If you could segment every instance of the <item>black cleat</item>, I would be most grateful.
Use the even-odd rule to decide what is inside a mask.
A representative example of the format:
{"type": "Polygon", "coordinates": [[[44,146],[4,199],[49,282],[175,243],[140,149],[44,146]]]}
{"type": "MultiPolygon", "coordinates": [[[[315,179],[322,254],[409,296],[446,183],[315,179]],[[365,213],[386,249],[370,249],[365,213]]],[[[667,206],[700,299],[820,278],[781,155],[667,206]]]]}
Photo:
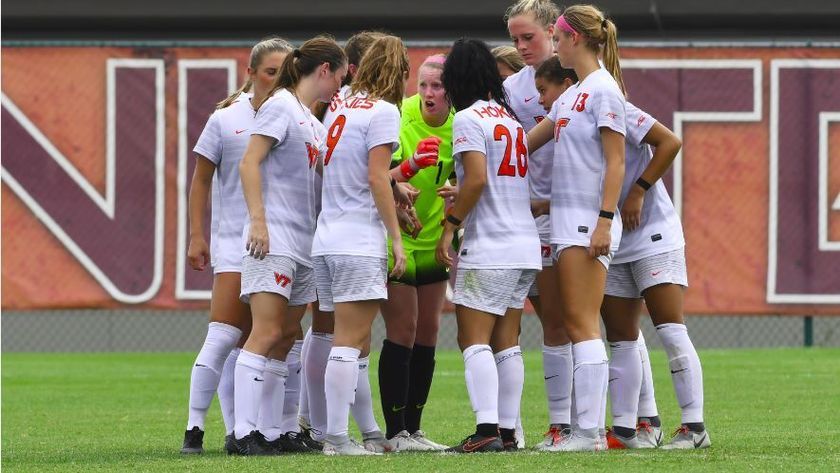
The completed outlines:
{"type": "Polygon", "coordinates": [[[506,452],[517,452],[519,449],[515,440],[512,441],[504,441],[503,444],[503,451],[506,452]]]}
{"type": "Polygon", "coordinates": [[[322,451],[322,448],[316,449],[311,448],[305,439],[309,439],[310,442],[314,442],[310,437],[298,432],[288,432],[281,435],[278,439],[281,448],[284,452],[295,453],[313,453],[322,451]]]}
{"type": "Polygon", "coordinates": [[[444,452],[451,453],[472,453],[495,452],[501,452],[505,450],[504,445],[500,437],[496,436],[492,437],[485,437],[478,434],[472,434],[463,440],[459,445],[449,448],[444,452]]]}
{"type": "Polygon", "coordinates": [[[180,451],[183,454],[201,454],[204,452],[203,447],[203,441],[204,431],[200,430],[198,426],[194,426],[192,429],[185,431],[183,445],[180,451]]]}
{"type": "Polygon", "coordinates": [[[234,443],[238,454],[248,456],[265,456],[278,455],[284,453],[281,448],[279,441],[268,441],[260,432],[255,430],[241,439],[234,439],[234,443]]]}
{"type": "Polygon", "coordinates": [[[238,449],[237,442],[233,433],[225,436],[224,449],[228,455],[240,455],[240,451],[238,449]]]}
{"type": "Polygon", "coordinates": [[[297,433],[298,438],[308,447],[312,450],[320,452],[323,451],[324,444],[314,439],[311,434],[311,431],[303,432],[297,433]]]}

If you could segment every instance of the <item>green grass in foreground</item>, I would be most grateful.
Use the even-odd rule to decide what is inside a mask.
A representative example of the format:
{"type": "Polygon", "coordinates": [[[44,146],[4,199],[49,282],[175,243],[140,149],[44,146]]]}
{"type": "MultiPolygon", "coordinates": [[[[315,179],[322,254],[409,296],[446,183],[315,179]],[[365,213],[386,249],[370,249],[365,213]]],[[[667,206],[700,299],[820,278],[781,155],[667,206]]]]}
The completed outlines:
{"type": "MultiPolygon", "coordinates": [[[[226,457],[221,451],[224,430],[215,400],[208,421],[205,439],[206,455],[186,458],[178,453],[186,421],[189,375],[194,353],[138,354],[3,354],[2,361],[2,467],[11,471],[81,471],[98,470],[236,472],[264,470],[365,472],[392,471],[518,471],[561,471],[566,468],[588,468],[613,471],[688,470],[695,471],[793,470],[840,471],[840,349],[778,349],[774,350],[713,350],[701,352],[705,375],[707,425],[714,445],[709,450],[682,452],[650,451],[638,452],[616,451],[594,454],[539,454],[529,451],[513,454],[450,456],[434,454],[403,454],[372,458],[329,458],[317,455],[252,458],[226,457]]],[[[436,376],[423,424],[430,438],[453,445],[471,431],[474,419],[464,386],[462,360],[458,352],[440,352],[436,376]]],[[[538,442],[547,424],[540,353],[526,353],[526,386],[523,398],[523,417],[530,445],[538,442]]],[[[664,427],[670,431],[680,421],[663,352],[654,352],[655,383],[664,427]]]]}

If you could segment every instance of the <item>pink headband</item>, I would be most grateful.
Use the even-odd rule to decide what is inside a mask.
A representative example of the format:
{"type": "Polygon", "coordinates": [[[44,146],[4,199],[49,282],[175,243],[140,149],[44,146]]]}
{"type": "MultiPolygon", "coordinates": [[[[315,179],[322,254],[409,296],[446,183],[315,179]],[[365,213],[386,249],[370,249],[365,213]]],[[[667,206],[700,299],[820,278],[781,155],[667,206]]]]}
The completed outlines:
{"type": "Polygon", "coordinates": [[[423,64],[444,64],[446,59],[445,55],[441,54],[436,54],[428,57],[424,60],[423,64]]]}
{"type": "Polygon", "coordinates": [[[573,28],[561,14],[558,18],[555,24],[555,27],[560,29],[570,34],[574,35],[581,34],[573,28]]]}

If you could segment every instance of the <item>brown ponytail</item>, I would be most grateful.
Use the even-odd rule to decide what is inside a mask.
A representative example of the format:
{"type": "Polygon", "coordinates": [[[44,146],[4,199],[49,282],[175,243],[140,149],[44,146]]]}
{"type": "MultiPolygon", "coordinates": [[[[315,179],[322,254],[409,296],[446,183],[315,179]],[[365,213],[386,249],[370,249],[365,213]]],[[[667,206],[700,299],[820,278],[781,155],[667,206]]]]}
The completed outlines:
{"type": "MultiPolygon", "coordinates": [[[[249,59],[249,67],[253,70],[257,69],[266,55],[273,52],[290,53],[294,47],[287,41],[278,37],[271,37],[263,40],[252,47],[249,59]]],[[[249,76],[245,83],[236,91],[222,101],[217,104],[216,108],[221,109],[230,106],[241,94],[249,91],[253,85],[252,80],[249,76]]]]}
{"type": "Polygon", "coordinates": [[[597,53],[603,53],[604,67],[613,77],[619,86],[623,94],[627,94],[620,66],[617,36],[618,34],[616,26],[612,21],[606,18],[602,11],[592,5],[574,5],[565,9],[563,16],[569,25],[575,30],[581,33],[586,38],[588,47],[597,53]]]}
{"type": "Polygon", "coordinates": [[[345,53],[337,43],[331,37],[323,36],[318,36],[303,43],[300,47],[295,49],[287,56],[283,62],[275,85],[266,97],[266,99],[270,97],[279,89],[294,89],[302,78],[312,73],[320,66],[325,63],[329,64],[330,71],[334,72],[347,63],[347,59],[345,53]]]}
{"type": "Polygon", "coordinates": [[[406,48],[400,38],[388,35],[380,38],[373,42],[362,58],[351,86],[351,93],[365,92],[372,98],[385,100],[399,107],[404,97],[405,87],[405,77],[409,70],[409,62],[406,48]]]}

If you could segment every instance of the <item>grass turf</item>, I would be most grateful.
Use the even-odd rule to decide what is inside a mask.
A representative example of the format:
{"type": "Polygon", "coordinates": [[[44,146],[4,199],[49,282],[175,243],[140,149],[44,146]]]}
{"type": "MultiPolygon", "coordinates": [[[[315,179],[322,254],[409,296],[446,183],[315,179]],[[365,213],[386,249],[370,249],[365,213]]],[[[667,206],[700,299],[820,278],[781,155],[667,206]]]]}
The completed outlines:
{"type": "MultiPolygon", "coordinates": [[[[402,454],[371,458],[341,458],[305,455],[264,458],[227,457],[222,453],[223,427],[215,400],[208,419],[204,455],[186,457],[178,454],[186,421],[189,375],[194,353],[134,354],[3,354],[2,359],[2,467],[11,471],[83,471],[98,470],[236,472],[270,468],[297,471],[377,472],[382,471],[542,471],[571,467],[618,471],[628,469],[735,471],[756,470],[840,470],[840,379],[840,349],[776,349],[772,350],[713,350],[701,352],[705,375],[707,424],[713,444],[710,450],[681,452],[651,451],[562,454],[519,453],[474,455],[402,454]]],[[[437,372],[422,426],[432,439],[453,445],[471,431],[474,420],[464,385],[463,363],[458,352],[440,352],[437,358],[437,372]]],[[[526,354],[526,383],[521,410],[530,446],[539,441],[547,423],[540,353],[530,352],[526,354]]],[[[669,430],[680,422],[663,352],[651,353],[662,425],[669,430]]],[[[371,380],[376,391],[375,374],[371,380]]]]}

